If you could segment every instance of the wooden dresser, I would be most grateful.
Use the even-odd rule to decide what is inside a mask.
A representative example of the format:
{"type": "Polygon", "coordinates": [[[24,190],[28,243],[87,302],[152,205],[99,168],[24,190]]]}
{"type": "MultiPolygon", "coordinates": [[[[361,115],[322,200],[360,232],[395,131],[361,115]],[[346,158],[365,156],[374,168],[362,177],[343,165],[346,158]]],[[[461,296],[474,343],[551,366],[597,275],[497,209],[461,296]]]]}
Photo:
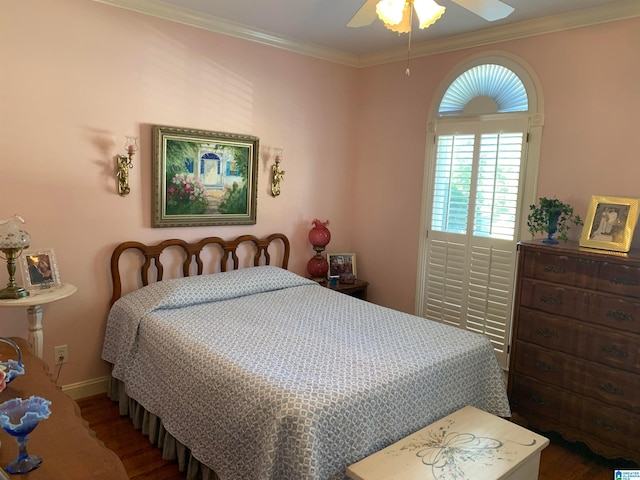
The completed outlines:
{"type": "MultiPolygon", "coordinates": [[[[0,395],[0,403],[16,397],[27,398],[33,395],[43,397],[52,402],[50,418],[42,421],[29,436],[27,447],[29,452],[41,457],[43,461],[40,467],[26,474],[14,476],[37,480],[127,480],[128,476],[121,461],[115,453],[107,449],[95,436],[81,416],[79,406],[59,388],[52,380],[46,364],[29,351],[28,343],[24,339],[12,338],[22,349],[25,374],[14,379],[0,395]]],[[[15,438],[0,429],[0,468],[4,468],[9,462],[17,458],[18,448],[15,438]]],[[[5,343],[0,343],[0,356],[5,361],[10,358],[16,359],[15,349],[5,343]]]]}
{"type": "Polygon", "coordinates": [[[640,463],[640,251],[627,254],[580,248],[575,241],[548,247],[539,241],[519,243],[518,270],[515,301],[508,392],[515,421],[542,431],[556,431],[568,440],[585,442],[594,452],[610,458],[625,458],[640,463]]]}

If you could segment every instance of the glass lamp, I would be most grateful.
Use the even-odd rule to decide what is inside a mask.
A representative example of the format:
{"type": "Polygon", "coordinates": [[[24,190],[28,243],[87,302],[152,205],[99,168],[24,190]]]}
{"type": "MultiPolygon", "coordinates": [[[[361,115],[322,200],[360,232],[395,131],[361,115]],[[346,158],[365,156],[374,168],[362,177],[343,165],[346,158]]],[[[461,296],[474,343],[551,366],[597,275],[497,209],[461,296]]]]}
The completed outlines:
{"type": "Polygon", "coordinates": [[[307,266],[307,270],[313,280],[320,282],[326,281],[329,267],[327,260],[322,254],[325,249],[326,245],[330,242],[331,236],[330,232],[327,227],[329,221],[322,222],[316,218],[312,222],[314,226],[309,233],[309,240],[317,254],[309,260],[307,266]]]}
{"type": "Polygon", "coordinates": [[[29,247],[30,243],[30,237],[28,233],[20,229],[20,224],[25,222],[20,216],[16,215],[14,217],[0,222],[0,249],[4,254],[4,258],[7,262],[7,268],[9,275],[9,281],[6,288],[0,291],[0,299],[16,299],[28,296],[29,292],[17,285],[15,280],[16,264],[16,260],[20,255],[23,249],[29,247]]]}

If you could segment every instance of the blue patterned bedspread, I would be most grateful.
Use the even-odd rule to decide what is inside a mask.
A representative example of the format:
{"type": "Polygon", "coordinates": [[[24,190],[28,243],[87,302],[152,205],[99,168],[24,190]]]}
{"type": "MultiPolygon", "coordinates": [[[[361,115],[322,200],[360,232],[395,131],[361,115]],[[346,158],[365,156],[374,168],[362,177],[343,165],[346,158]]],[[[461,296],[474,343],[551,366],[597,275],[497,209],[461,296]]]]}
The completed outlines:
{"type": "Polygon", "coordinates": [[[195,458],[212,468],[222,480],[311,480],[344,479],[347,466],[468,404],[500,416],[510,416],[503,375],[488,338],[383,307],[323,288],[314,282],[277,267],[266,266],[159,282],[124,296],[116,302],[109,313],[102,357],[113,365],[112,375],[126,383],[127,394],[162,419],[165,428],[178,440],[190,448],[195,458]]]}

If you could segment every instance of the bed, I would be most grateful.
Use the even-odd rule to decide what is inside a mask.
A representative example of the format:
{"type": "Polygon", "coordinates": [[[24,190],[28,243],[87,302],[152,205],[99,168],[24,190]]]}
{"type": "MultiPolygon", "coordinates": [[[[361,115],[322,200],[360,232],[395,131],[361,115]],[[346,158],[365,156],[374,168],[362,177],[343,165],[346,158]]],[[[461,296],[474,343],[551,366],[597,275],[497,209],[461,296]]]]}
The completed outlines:
{"type": "Polygon", "coordinates": [[[311,480],[344,479],[347,466],[468,404],[502,417],[510,416],[503,375],[488,338],[338,293],[287,270],[290,248],[288,239],[280,233],[261,239],[247,235],[228,241],[213,236],[194,243],[171,239],[151,247],[135,241],[117,245],[112,254],[113,297],[106,328],[102,358],[112,364],[111,398],[120,402],[120,412],[131,416],[135,425],[163,450],[163,457],[176,459],[188,479],[253,480],[311,480]],[[141,288],[124,294],[123,270],[135,271],[141,288]],[[165,278],[165,258],[178,256],[179,278],[165,278]],[[122,256],[134,251],[139,267],[122,256]]]}

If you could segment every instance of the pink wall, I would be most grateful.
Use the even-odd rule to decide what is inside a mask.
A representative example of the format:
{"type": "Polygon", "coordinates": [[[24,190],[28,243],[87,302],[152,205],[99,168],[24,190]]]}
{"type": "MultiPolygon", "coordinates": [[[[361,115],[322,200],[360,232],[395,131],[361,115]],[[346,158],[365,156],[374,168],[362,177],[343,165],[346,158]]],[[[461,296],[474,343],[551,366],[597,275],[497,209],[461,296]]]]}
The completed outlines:
{"type": "MultiPolygon", "coordinates": [[[[332,240],[327,250],[357,252],[359,276],[371,281],[371,300],[406,311],[413,311],[425,144],[425,130],[434,91],[453,67],[482,48],[411,60],[411,77],[404,76],[404,62],[358,70],[84,0],[26,0],[0,4],[0,153],[0,219],[18,213],[25,217],[34,247],[54,247],[63,279],[80,287],[75,296],[45,307],[45,359],[52,364],[54,345],[69,344],[70,363],[63,368],[59,384],[66,385],[107,375],[107,366],[99,359],[110,290],[108,267],[109,254],[116,244],[131,239],[151,243],[173,236],[193,240],[212,235],[228,238],[245,233],[260,235],[280,230],[291,238],[293,249],[292,270],[304,274],[306,262],[313,252],[306,238],[312,218],[331,219],[332,240]],[[256,226],[151,229],[151,126],[156,124],[258,135],[262,147],[258,183],[258,221],[256,226]],[[121,152],[125,135],[140,135],[142,144],[132,172],[132,193],[123,199],[114,192],[113,156],[121,152]],[[270,147],[283,147],[285,176],[280,197],[272,198],[269,192],[270,147]]],[[[584,215],[591,194],[635,196],[640,163],[629,139],[635,138],[634,112],[640,110],[638,45],[640,41],[640,18],[494,45],[484,50],[504,50],[523,57],[540,77],[547,106],[539,182],[539,195],[557,195],[573,204],[584,215]]],[[[26,335],[26,312],[0,309],[0,335],[26,335]]]]}
{"type": "MultiPolygon", "coordinates": [[[[372,280],[371,296],[378,303],[409,312],[414,312],[415,287],[424,166],[426,127],[433,98],[440,83],[463,60],[482,51],[502,51],[519,56],[532,67],[540,80],[545,101],[545,125],[543,133],[537,196],[556,196],[573,205],[577,213],[584,216],[592,195],[640,197],[640,163],[634,139],[638,137],[636,116],[640,108],[640,54],[640,18],[497,44],[489,46],[411,60],[411,77],[405,77],[405,61],[371,68],[361,73],[359,106],[360,115],[356,172],[356,190],[353,244],[358,253],[358,275],[372,280]]],[[[632,248],[640,248],[640,228],[637,229],[632,248]]],[[[573,239],[579,238],[580,230],[575,228],[573,239]]]]}
{"type": "MultiPolygon", "coordinates": [[[[115,244],[132,239],[149,243],[176,237],[194,240],[207,236],[230,238],[246,233],[258,235],[282,231],[291,239],[293,251],[291,269],[304,275],[307,261],[314,253],[306,238],[313,218],[330,219],[333,232],[331,247],[341,251],[351,249],[351,216],[344,206],[351,197],[350,185],[354,147],[352,137],[357,70],[85,0],[27,0],[0,4],[0,153],[1,220],[17,213],[25,217],[34,248],[54,247],[62,280],[79,286],[73,297],[44,307],[44,359],[53,365],[53,346],[68,344],[70,361],[62,370],[60,384],[65,385],[106,375],[109,369],[99,358],[111,287],[109,283],[109,256],[115,244]],[[241,226],[151,229],[151,128],[154,124],[258,135],[261,149],[258,179],[257,225],[241,226]],[[114,154],[123,153],[125,135],[140,135],[140,151],[134,160],[131,195],[118,197],[114,174],[114,154]],[[284,148],[282,194],[273,199],[269,186],[273,147],[284,148]]],[[[0,309],[0,335],[26,335],[26,311],[0,309]]],[[[0,282],[6,285],[6,269],[2,267],[0,282]]]]}

